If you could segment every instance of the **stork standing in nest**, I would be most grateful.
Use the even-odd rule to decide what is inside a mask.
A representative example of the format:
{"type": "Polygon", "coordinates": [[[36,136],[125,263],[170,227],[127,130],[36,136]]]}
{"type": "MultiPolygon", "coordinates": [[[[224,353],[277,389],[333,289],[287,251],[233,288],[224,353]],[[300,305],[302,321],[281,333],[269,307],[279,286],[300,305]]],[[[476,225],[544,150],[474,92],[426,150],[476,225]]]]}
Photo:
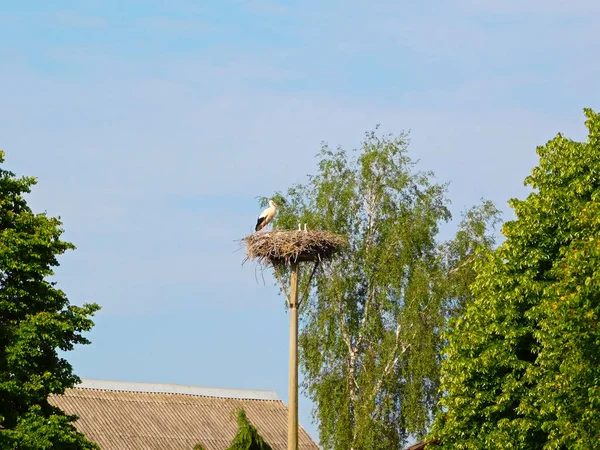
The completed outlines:
{"type": "Polygon", "coordinates": [[[272,220],[275,216],[277,211],[277,204],[273,200],[269,200],[269,207],[264,210],[259,216],[255,227],[255,231],[258,231],[266,227],[272,220]]]}

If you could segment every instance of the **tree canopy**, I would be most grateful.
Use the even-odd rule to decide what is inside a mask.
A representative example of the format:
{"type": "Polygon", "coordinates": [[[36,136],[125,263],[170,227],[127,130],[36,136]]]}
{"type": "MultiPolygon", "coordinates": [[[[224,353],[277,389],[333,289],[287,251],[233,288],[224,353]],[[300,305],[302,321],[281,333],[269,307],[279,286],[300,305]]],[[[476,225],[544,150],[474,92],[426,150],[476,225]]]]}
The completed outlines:
{"type": "Polygon", "coordinates": [[[534,191],[524,200],[511,199],[510,204],[517,218],[504,224],[502,231],[506,239],[498,249],[475,264],[476,278],[472,286],[474,300],[466,305],[464,316],[452,320],[444,362],[442,384],[444,412],[437,416],[432,434],[440,438],[443,447],[454,449],[490,449],[507,448],[548,449],[594,449],[600,441],[600,292],[600,115],[586,108],[588,142],[575,142],[559,134],[545,145],[537,148],[539,163],[524,182],[534,191]]]}
{"type": "MultiPolygon", "coordinates": [[[[320,443],[326,449],[380,449],[401,448],[409,434],[424,435],[438,400],[440,334],[448,317],[456,313],[470,297],[465,288],[472,273],[471,267],[480,250],[491,247],[493,240],[488,231],[497,219],[498,211],[487,201],[465,213],[458,235],[450,242],[438,243],[439,226],[451,219],[445,185],[434,182],[432,172],[416,172],[407,152],[408,135],[381,135],[374,131],[367,134],[359,149],[352,153],[340,148],[332,149],[324,143],[319,154],[318,172],[304,184],[291,186],[287,192],[273,195],[281,207],[273,226],[280,229],[297,229],[298,224],[346,235],[349,241],[349,249],[317,273],[316,282],[301,310],[300,367],[304,376],[304,389],[315,404],[314,416],[319,423],[320,443]]],[[[306,284],[309,270],[301,277],[306,284]]],[[[286,273],[279,273],[279,278],[285,280],[286,273]]]]}
{"type": "MultiPolygon", "coordinates": [[[[43,214],[34,214],[28,206],[24,196],[36,182],[32,177],[17,178],[15,174],[0,167],[0,447],[15,449],[93,449],[97,447],[76,430],[72,423],[74,419],[48,403],[48,395],[60,394],[80,381],[66,360],[58,356],[57,350],[68,351],[76,344],[90,343],[81,333],[90,330],[93,324],[89,317],[100,308],[95,304],[85,304],[81,307],[71,305],[66,296],[49,278],[58,264],[57,257],[75,246],[60,239],[62,231],[60,220],[43,214]]],[[[0,164],[4,164],[4,153],[0,151],[0,164]]]]}

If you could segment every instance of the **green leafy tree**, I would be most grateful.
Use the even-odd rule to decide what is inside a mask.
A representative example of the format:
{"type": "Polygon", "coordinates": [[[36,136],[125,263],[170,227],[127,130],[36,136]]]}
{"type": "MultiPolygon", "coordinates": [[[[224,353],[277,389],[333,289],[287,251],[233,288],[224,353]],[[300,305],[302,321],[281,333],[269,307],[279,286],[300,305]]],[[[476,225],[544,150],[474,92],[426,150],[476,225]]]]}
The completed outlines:
{"type": "Polygon", "coordinates": [[[231,445],[227,450],[272,450],[270,447],[259,434],[256,428],[249,421],[244,410],[239,408],[237,417],[238,427],[238,432],[234,438],[231,445]]]}
{"type": "MultiPolygon", "coordinates": [[[[68,362],[57,355],[57,349],[68,351],[76,344],[89,343],[80,333],[90,330],[94,323],[88,318],[100,308],[95,303],[80,307],[70,305],[66,296],[48,278],[53,275],[53,267],[58,266],[57,257],[75,246],[60,239],[62,232],[60,219],[32,213],[24,197],[36,180],[31,177],[18,178],[12,173],[0,167],[0,448],[21,449],[92,449],[97,447],[76,430],[72,423],[74,419],[48,403],[48,395],[61,394],[79,381],[68,362]]],[[[0,151],[0,164],[4,163],[4,153],[0,151]]]]}
{"type": "MultiPolygon", "coordinates": [[[[498,211],[488,202],[467,212],[455,239],[440,246],[437,241],[439,226],[451,218],[446,197],[446,185],[434,183],[430,172],[415,172],[407,151],[408,143],[406,134],[379,136],[375,131],[367,134],[361,148],[352,155],[340,148],[333,150],[324,144],[319,154],[318,174],[309,177],[308,184],[292,186],[285,195],[277,192],[274,196],[281,208],[274,222],[276,228],[297,229],[299,223],[311,229],[323,229],[347,235],[350,249],[318,271],[315,284],[301,309],[300,367],[304,376],[304,388],[315,404],[314,417],[319,422],[320,442],[325,449],[364,450],[401,448],[409,434],[423,435],[431,421],[432,412],[438,400],[440,334],[448,317],[456,313],[469,298],[458,281],[471,275],[471,265],[482,249],[491,245],[492,240],[486,231],[497,218],[498,211]]],[[[285,282],[290,273],[281,272],[277,275],[285,282]]],[[[309,270],[300,280],[306,286],[309,270]]]]}
{"type": "Polygon", "coordinates": [[[449,343],[443,365],[443,412],[437,416],[432,435],[438,436],[446,449],[597,449],[600,437],[600,282],[600,116],[587,108],[588,142],[575,142],[559,135],[537,150],[540,160],[525,182],[534,190],[525,200],[510,200],[517,219],[504,225],[505,242],[493,253],[476,263],[477,276],[472,288],[475,299],[466,306],[464,316],[453,320],[448,336],[449,343]]]}

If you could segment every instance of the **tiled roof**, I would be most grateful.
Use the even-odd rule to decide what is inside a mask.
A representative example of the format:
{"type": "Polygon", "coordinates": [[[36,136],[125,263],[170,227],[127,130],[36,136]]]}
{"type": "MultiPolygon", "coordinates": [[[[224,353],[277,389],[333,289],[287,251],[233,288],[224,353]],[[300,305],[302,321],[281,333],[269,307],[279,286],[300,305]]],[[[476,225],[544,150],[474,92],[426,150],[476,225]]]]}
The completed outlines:
{"type": "MultiPolygon", "coordinates": [[[[249,420],[274,450],[287,450],[287,408],[273,391],[251,391],[157,384],[113,382],[86,379],[77,387],[66,391],[64,395],[51,397],[50,402],[67,413],[80,416],[74,425],[103,450],[190,450],[199,442],[208,450],[226,450],[237,432],[237,408],[244,408],[249,420]]],[[[301,426],[299,432],[299,450],[319,450],[317,446],[301,426]]]]}

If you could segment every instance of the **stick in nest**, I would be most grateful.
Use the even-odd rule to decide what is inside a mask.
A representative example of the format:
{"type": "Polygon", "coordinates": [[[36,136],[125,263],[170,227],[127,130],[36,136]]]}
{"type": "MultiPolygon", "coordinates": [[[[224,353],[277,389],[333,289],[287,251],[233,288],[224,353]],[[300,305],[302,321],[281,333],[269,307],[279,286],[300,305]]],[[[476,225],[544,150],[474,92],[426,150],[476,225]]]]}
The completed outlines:
{"type": "Polygon", "coordinates": [[[246,256],[244,262],[250,259],[257,260],[260,264],[287,265],[303,261],[323,261],[329,259],[347,245],[346,237],[326,231],[290,230],[279,230],[269,232],[255,233],[243,239],[246,246],[246,256]]]}

